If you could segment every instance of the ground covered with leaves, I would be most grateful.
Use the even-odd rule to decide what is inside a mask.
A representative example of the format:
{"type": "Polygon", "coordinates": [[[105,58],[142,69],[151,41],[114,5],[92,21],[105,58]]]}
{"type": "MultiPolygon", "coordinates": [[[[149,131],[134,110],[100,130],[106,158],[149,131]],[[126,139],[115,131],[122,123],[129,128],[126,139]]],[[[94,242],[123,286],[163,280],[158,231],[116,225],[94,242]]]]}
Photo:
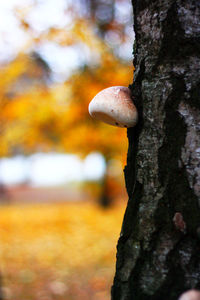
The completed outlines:
{"type": "Polygon", "coordinates": [[[0,255],[2,282],[2,287],[4,295],[4,299],[15,300],[51,300],[55,299],[62,300],[76,300],[80,299],[84,300],[106,300],[110,299],[110,289],[114,275],[116,248],[117,239],[118,239],[124,211],[124,205],[119,205],[115,208],[104,210],[93,204],[92,203],[72,203],[30,204],[6,205],[0,207],[0,255]]]}

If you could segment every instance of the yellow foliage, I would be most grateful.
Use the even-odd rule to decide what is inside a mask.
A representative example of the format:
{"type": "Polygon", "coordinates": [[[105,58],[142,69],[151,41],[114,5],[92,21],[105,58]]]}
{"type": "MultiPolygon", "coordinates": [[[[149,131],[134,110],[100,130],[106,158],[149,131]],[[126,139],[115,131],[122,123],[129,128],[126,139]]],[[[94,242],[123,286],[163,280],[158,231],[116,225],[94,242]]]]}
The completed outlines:
{"type": "MultiPolygon", "coordinates": [[[[126,130],[112,127],[93,120],[88,113],[88,104],[99,91],[107,87],[115,85],[121,85],[128,86],[132,80],[133,72],[133,68],[116,57],[113,52],[95,32],[95,26],[92,19],[85,19],[78,17],[74,11],[73,6],[69,8],[74,17],[72,24],[67,27],[52,27],[48,30],[40,33],[36,42],[34,36],[32,39],[32,46],[36,43],[40,43],[48,40],[58,44],[67,46],[71,45],[82,44],[89,48],[92,54],[97,53],[100,61],[93,62],[74,73],[63,83],[57,84],[47,83],[46,79],[49,75],[50,70],[37,56],[20,53],[15,59],[2,69],[0,76],[0,105],[1,109],[0,116],[1,133],[0,140],[2,146],[0,150],[0,156],[11,155],[20,152],[46,151],[53,150],[78,153],[81,155],[85,155],[93,151],[100,151],[108,160],[112,157],[122,158],[127,149],[126,136],[126,130]]],[[[24,30],[33,33],[31,28],[26,21],[26,15],[33,7],[28,5],[27,8],[21,8],[16,11],[24,30]]],[[[119,24],[111,22],[108,26],[108,29],[121,29],[119,24]]]]}
{"type": "Polygon", "coordinates": [[[120,206],[104,211],[93,205],[88,203],[76,204],[69,203],[65,204],[50,204],[9,206],[1,207],[0,214],[0,250],[1,270],[3,278],[3,287],[10,291],[10,300],[36,299],[36,294],[43,291],[46,297],[52,295],[51,285],[55,282],[62,282],[66,287],[61,294],[59,299],[68,300],[74,299],[70,293],[74,292],[75,300],[77,297],[78,290],[82,288],[81,285],[85,286],[86,296],[80,299],[87,300],[91,295],[94,300],[97,293],[101,292],[104,293],[104,300],[109,299],[110,287],[114,271],[115,263],[115,248],[119,234],[121,225],[124,206],[120,206]],[[78,286],[73,285],[78,282],[78,286]]]}
{"type": "Polygon", "coordinates": [[[109,126],[93,120],[88,113],[88,105],[91,99],[102,89],[108,86],[117,85],[127,85],[130,78],[131,69],[111,56],[105,59],[105,64],[97,68],[87,68],[81,72],[76,73],[67,81],[63,84],[52,85],[48,88],[41,84],[38,66],[34,67],[33,61],[29,62],[26,56],[21,56],[17,59],[18,63],[13,62],[14,66],[18,65],[18,74],[16,78],[11,76],[12,64],[5,72],[5,76],[9,82],[2,90],[2,99],[1,103],[3,106],[1,113],[2,130],[0,140],[3,146],[0,151],[0,155],[14,154],[16,150],[26,152],[56,150],[70,152],[75,152],[84,155],[92,151],[100,151],[108,158],[115,156],[121,157],[121,153],[125,153],[127,148],[126,142],[126,130],[109,126]],[[18,87],[21,83],[20,78],[24,78],[24,73],[26,76],[26,80],[31,80],[35,77],[39,79],[37,84],[24,89],[18,87]],[[10,87],[10,94],[7,92],[10,87]]]}

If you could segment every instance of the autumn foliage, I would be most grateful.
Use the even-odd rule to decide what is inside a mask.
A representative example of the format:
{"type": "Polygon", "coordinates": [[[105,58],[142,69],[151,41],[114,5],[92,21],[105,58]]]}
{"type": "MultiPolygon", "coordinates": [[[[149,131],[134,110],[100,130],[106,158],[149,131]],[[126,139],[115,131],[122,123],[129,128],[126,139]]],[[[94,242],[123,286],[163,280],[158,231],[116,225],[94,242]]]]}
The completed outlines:
{"type": "Polygon", "coordinates": [[[0,215],[0,249],[1,271],[3,276],[2,287],[4,299],[15,300],[22,300],[26,299],[35,300],[50,300],[54,299],[63,300],[75,300],[79,299],[86,300],[90,299],[101,300],[106,300],[110,299],[110,289],[114,272],[115,248],[120,229],[124,207],[120,206],[106,212],[91,204],[69,204],[51,204],[7,206],[1,208],[0,215]]]}
{"type": "MultiPolygon", "coordinates": [[[[108,33],[120,33],[122,42],[126,39],[127,35],[123,31],[125,25],[112,18],[103,21],[96,17],[100,5],[91,2],[87,17],[79,15],[76,8],[72,5],[68,7],[68,11],[73,17],[73,23],[69,26],[51,27],[36,36],[33,29],[27,20],[27,15],[33,7],[20,7],[16,11],[22,29],[28,33],[30,37],[29,42],[16,58],[1,68],[0,81],[1,131],[0,140],[0,155],[3,156],[40,151],[47,151],[74,152],[84,156],[92,151],[99,151],[108,159],[115,157],[125,159],[122,154],[126,152],[125,130],[112,127],[92,120],[88,113],[88,104],[97,93],[104,88],[115,85],[123,85],[128,86],[132,79],[133,68],[117,56],[112,47],[105,43],[105,38],[108,33]],[[63,48],[80,44],[88,49],[90,56],[90,60],[73,72],[64,81],[56,82],[52,79],[52,71],[47,62],[33,49],[46,42],[56,44],[63,48]]],[[[105,6],[109,12],[110,6],[105,6]]],[[[82,5],[87,5],[83,0],[82,5]]]]}
{"type": "MultiPolygon", "coordinates": [[[[102,182],[104,196],[120,198],[119,181],[113,179],[113,170],[120,161],[125,161],[127,146],[125,129],[113,127],[94,120],[88,115],[88,104],[99,91],[110,86],[119,85],[128,86],[132,80],[133,70],[131,62],[125,59],[122,47],[129,41],[129,32],[127,28],[128,18],[123,8],[129,0],[78,0],[76,1],[65,1],[66,7],[62,12],[63,21],[54,25],[47,17],[44,29],[40,29],[41,20],[31,21],[30,15],[41,6],[54,1],[31,1],[19,3],[12,10],[17,20],[16,25],[28,37],[17,53],[0,64],[0,157],[51,151],[56,152],[75,153],[83,157],[93,151],[101,152],[104,156],[108,166],[106,175],[102,182]],[[68,56],[68,49],[77,50],[79,62],[74,69],[59,77],[49,61],[40,49],[44,45],[49,45],[54,49],[59,49],[68,56]]],[[[115,248],[121,225],[123,210],[122,205],[105,211],[90,203],[74,203],[58,204],[61,199],[55,199],[57,204],[2,205],[0,212],[0,259],[1,263],[0,282],[4,298],[12,300],[35,299],[48,300],[55,299],[66,300],[88,299],[103,300],[110,299],[110,289],[114,272],[115,248]]],[[[51,59],[59,55],[52,51],[51,59]]],[[[133,14],[130,10],[129,17],[133,14]]]]}

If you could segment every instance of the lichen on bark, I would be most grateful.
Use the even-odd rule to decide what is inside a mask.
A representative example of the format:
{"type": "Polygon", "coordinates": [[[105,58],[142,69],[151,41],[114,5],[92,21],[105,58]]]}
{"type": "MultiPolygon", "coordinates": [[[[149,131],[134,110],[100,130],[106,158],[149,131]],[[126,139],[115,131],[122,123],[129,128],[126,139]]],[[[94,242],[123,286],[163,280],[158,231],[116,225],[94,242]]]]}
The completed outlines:
{"type": "Polygon", "coordinates": [[[136,127],[128,130],[129,147],[125,172],[126,185],[129,198],[117,249],[117,257],[116,272],[112,292],[112,300],[175,300],[185,290],[189,288],[200,288],[200,156],[200,18],[200,2],[196,0],[134,0],[134,25],[136,40],[134,63],[135,68],[134,81],[130,87],[132,92],[134,102],[139,112],[139,121],[136,127]]]}

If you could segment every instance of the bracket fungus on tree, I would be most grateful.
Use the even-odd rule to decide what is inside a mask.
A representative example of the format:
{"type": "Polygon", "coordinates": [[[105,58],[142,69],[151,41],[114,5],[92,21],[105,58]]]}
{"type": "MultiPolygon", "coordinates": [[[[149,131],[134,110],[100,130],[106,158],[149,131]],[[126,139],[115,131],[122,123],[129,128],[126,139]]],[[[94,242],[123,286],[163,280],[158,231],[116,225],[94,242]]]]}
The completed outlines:
{"type": "Polygon", "coordinates": [[[180,300],[200,300],[200,291],[198,290],[193,289],[188,291],[184,293],[183,293],[179,299],[180,300]]]}
{"type": "Polygon", "coordinates": [[[131,93],[128,87],[120,86],[114,86],[105,89],[98,93],[92,100],[89,105],[89,112],[92,117],[98,120],[100,120],[108,124],[119,127],[127,127],[125,128],[133,127],[137,124],[138,116],[137,110],[131,98],[131,93]]]}

